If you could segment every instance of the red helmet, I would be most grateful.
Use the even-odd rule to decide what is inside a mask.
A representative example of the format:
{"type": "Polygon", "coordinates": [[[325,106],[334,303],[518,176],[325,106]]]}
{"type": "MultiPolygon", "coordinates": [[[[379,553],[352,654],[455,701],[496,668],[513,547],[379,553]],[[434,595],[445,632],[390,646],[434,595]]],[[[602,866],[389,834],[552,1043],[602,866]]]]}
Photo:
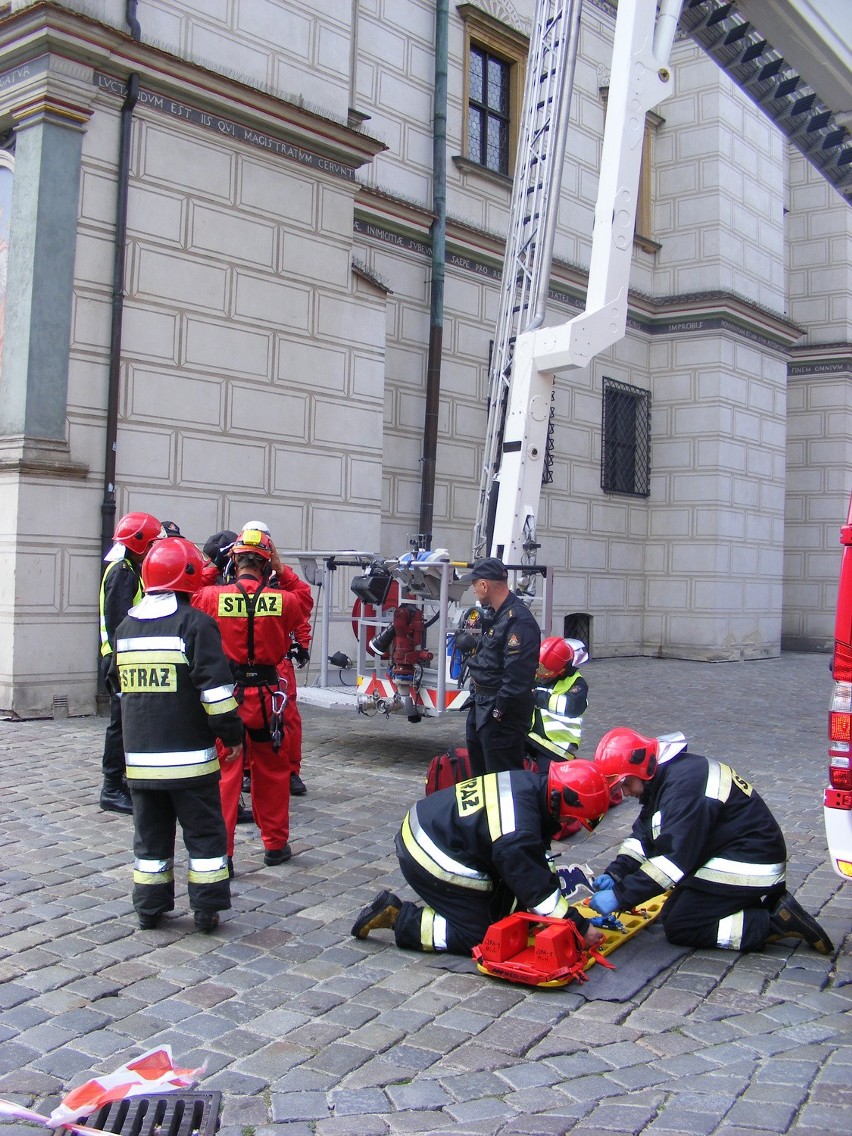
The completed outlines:
{"type": "Polygon", "coordinates": [[[574,657],[574,650],[564,639],[557,637],[548,637],[540,643],[539,663],[536,674],[537,679],[542,680],[553,679],[563,674],[567,667],[573,663],[574,657]]]}
{"type": "Polygon", "coordinates": [[[130,551],[138,555],[143,555],[149,548],[153,542],[165,535],[161,522],[151,515],[143,512],[135,512],[126,514],[119,519],[114,532],[113,540],[121,543],[130,551]]]}
{"type": "Polygon", "coordinates": [[[253,554],[266,561],[270,561],[273,554],[272,540],[268,530],[252,522],[250,526],[244,527],[238,536],[231,550],[232,557],[241,554],[253,554]]]}
{"type": "Polygon", "coordinates": [[[657,738],[647,738],[626,727],[617,727],[606,733],[599,743],[595,752],[594,762],[612,786],[619,783],[629,776],[635,776],[646,781],[652,779],[656,771],[659,742],[657,738]]]}
{"type": "Polygon", "coordinates": [[[191,542],[183,538],[174,537],[161,540],[156,543],[144,560],[142,566],[142,582],[146,593],[157,593],[171,591],[193,594],[203,586],[202,576],[203,560],[201,553],[191,542]]]}
{"type": "Polygon", "coordinates": [[[572,818],[579,820],[583,826],[591,831],[595,828],[609,807],[610,792],[606,779],[593,762],[581,759],[566,761],[552,761],[549,768],[547,786],[549,809],[554,818],[562,821],[572,818]]]}

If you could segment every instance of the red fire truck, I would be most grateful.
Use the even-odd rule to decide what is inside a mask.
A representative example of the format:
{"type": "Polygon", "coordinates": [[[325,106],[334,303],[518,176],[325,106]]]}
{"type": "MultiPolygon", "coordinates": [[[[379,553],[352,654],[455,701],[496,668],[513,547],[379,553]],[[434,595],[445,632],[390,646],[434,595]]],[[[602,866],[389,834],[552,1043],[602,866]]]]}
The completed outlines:
{"type": "Polygon", "coordinates": [[[852,878],[852,498],[845,525],[840,528],[840,541],[843,547],[836,612],[834,652],[832,662],[833,690],[829,713],[829,783],[824,796],[824,816],[828,848],[833,869],[839,876],[852,878]]]}

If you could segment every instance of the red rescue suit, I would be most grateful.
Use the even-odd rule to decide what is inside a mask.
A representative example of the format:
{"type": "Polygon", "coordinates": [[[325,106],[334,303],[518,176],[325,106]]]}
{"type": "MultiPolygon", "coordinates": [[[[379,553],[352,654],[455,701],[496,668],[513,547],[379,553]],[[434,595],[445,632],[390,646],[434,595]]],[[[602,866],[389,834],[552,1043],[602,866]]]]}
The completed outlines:
{"type": "MultiPolygon", "coordinates": [[[[193,598],[194,605],[214,617],[220,627],[224,651],[231,663],[240,715],[245,728],[245,753],[251,774],[253,811],[265,850],[281,849],[289,840],[290,762],[287,748],[273,744],[271,732],[279,699],[274,697],[285,685],[279,681],[279,668],[291,645],[292,636],[301,625],[309,610],[299,596],[245,574],[229,584],[202,588],[193,598]]],[[[221,797],[228,837],[228,855],[233,855],[235,830],[243,770],[240,761],[222,765],[221,797]]]]}
{"type": "MultiPolygon", "coordinates": [[[[277,667],[288,697],[284,712],[284,737],[282,745],[286,748],[290,772],[299,775],[301,767],[302,745],[302,722],[297,703],[297,687],[294,663],[287,653],[277,667]]],[[[310,585],[301,579],[293,569],[285,565],[275,579],[275,585],[299,599],[304,609],[304,618],[293,634],[293,640],[308,651],[311,643],[311,626],[308,617],[313,608],[313,595],[310,585]]]]}

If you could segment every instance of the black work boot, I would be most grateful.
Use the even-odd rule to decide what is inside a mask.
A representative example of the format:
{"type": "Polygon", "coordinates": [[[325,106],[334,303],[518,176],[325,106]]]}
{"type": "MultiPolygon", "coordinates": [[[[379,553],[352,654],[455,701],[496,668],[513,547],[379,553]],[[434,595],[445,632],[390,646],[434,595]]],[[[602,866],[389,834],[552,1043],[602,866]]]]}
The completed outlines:
{"type": "Polygon", "coordinates": [[[132,814],[132,802],[129,791],[123,783],[104,782],[100,796],[99,802],[101,810],[127,814],[132,814]]]}
{"type": "Polygon", "coordinates": [[[290,790],[291,796],[301,796],[307,794],[307,788],[298,773],[292,772],[290,775],[290,790]]]}
{"type": "Polygon", "coordinates": [[[250,805],[246,805],[244,796],[240,795],[238,806],[236,824],[254,823],[253,809],[250,805]]]}
{"type": "Polygon", "coordinates": [[[781,897],[770,913],[770,934],[767,941],[771,942],[787,938],[794,938],[802,940],[821,954],[831,954],[834,949],[832,942],[826,933],[812,916],[805,911],[789,892],[781,897]]]}
{"type": "Polygon", "coordinates": [[[366,939],[370,931],[381,928],[388,928],[392,929],[395,925],[402,903],[398,896],[388,890],[382,890],[359,914],[351,930],[352,936],[361,939],[366,939]]]}
{"type": "Polygon", "coordinates": [[[202,932],[207,933],[211,932],[218,927],[220,920],[219,912],[196,909],[193,914],[195,928],[202,932]]]}

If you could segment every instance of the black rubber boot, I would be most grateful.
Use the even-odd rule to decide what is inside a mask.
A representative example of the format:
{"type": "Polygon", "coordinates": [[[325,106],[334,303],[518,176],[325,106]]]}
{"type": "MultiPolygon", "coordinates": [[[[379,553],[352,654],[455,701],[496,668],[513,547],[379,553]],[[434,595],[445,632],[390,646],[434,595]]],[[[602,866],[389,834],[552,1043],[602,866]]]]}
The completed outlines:
{"type": "Polygon", "coordinates": [[[360,912],[351,930],[352,936],[361,939],[366,939],[370,931],[381,928],[387,928],[392,929],[395,925],[402,903],[398,896],[388,890],[384,890],[377,895],[373,901],[360,912]]]}
{"type": "Polygon", "coordinates": [[[132,802],[129,791],[122,783],[114,784],[105,782],[101,791],[99,803],[102,810],[126,814],[132,814],[132,802]]]}
{"type": "Polygon", "coordinates": [[[831,954],[834,949],[832,941],[815,919],[805,911],[790,893],[785,893],[770,913],[770,925],[771,933],[767,940],[771,942],[787,938],[794,938],[802,940],[821,954],[831,954]]]}

